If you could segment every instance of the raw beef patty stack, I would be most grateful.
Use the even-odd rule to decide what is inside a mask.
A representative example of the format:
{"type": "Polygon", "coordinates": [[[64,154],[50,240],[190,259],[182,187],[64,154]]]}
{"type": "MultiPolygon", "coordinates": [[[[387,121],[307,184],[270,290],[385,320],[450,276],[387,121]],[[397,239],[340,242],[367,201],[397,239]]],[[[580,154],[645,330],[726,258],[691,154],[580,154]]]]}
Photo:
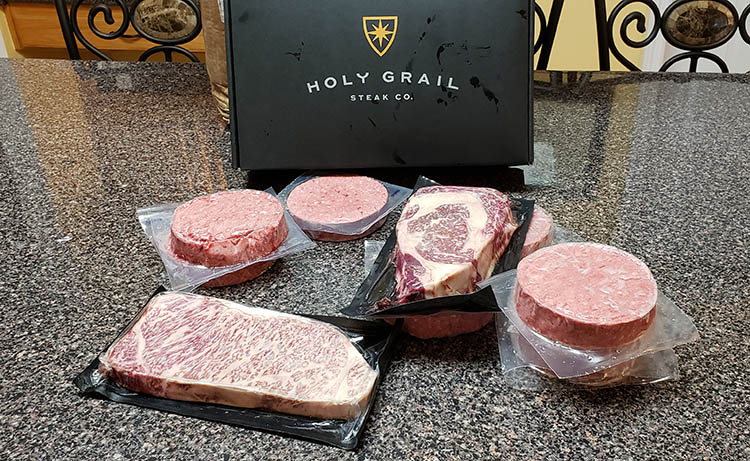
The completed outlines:
{"type": "Polygon", "coordinates": [[[548,338],[579,348],[592,348],[615,347],[632,341],[648,329],[656,313],[657,286],[651,272],[643,262],[626,252],[610,246],[591,243],[565,243],[542,249],[523,259],[518,265],[515,298],[516,308],[520,318],[532,328],[548,338]]]}
{"type": "Polygon", "coordinates": [[[325,241],[343,241],[361,238],[377,230],[385,221],[386,217],[373,222],[388,203],[388,190],[378,181],[369,177],[341,175],[339,176],[322,176],[311,179],[299,185],[292,190],[287,200],[287,206],[291,215],[303,230],[313,239],[325,241]],[[322,230],[339,228],[341,233],[322,230]]]}
{"type": "MultiPolygon", "coordinates": [[[[288,231],[282,204],[272,194],[255,190],[232,190],[199,197],[185,203],[175,210],[171,226],[171,248],[174,254],[191,263],[211,267],[218,267],[240,264],[266,256],[279,247],[287,237],[288,231]]],[[[210,281],[204,286],[225,286],[244,282],[258,276],[272,265],[273,260],[257,263],[210,281]]]]}

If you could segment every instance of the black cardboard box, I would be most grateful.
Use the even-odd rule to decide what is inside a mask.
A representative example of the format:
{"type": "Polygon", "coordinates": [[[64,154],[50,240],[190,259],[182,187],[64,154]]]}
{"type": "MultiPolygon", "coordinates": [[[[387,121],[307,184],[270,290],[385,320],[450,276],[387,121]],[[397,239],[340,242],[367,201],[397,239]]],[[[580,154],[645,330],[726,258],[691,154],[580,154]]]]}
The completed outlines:
{"type": "Polygon", "coordinates": [[[301,0],[265,1],[225,0],[233,165],[245,169],[365,168],[398,166],[527,165],[533,161],[532,69],[533,9],[531,0],[376,0],[361,3],[341,0],[301,0]]]}

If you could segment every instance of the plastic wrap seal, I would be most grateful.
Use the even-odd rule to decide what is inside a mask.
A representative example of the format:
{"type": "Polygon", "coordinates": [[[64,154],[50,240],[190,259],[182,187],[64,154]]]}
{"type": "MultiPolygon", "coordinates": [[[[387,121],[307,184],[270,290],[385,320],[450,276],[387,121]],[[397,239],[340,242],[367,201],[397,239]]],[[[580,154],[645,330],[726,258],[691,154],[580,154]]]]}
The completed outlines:
{"type": "MultiPolygon", "coordinates": [[[[270,253],[262,257],[231,265],[212,267],[192,263],[174,254],[170,249],[170,239],[172,218],[176,209],[182,203],[171,203],[136,209],[136,215],[146,235],[157,251],[163,263],[169,282],[169,289],[190,291],[207,282],[246,268],[254,264],[278,259],[313,248],[315,244],[297,225],[285,208],[284,212],[288,231],[287,236],[280,246],[270,253]]],[[[264,191],[276,197],[274,190],[269,188],[264,191]]]]}
{"type": "Polygon", "coordinates": [[[384,241],[374,240],[364,240],[364,253],[363,257],[364,273],[366,277],[371,271],[376,259],[381,251],[385,243],[384,241]]]}
{"type": "MultiPolygon", "coordinates": [[[[500,312],[500,309],[491,288],[486,286],[471,293],[424,299],[398,304],[394,302],[396,285],[395,268],[392,258],[396,245],[396,230],[394,229],[380,251],[368,274],[358,289],[349,306],[339,311],[345,315],[355,318],[392,318],[422,316],[451,312],[466,313],[500,312]]],[[[509,197],[512,212],[518,226],[500,259],[494,269],[493,274],[498,274],[515,268],[519,261],[534,206],[534,201],[509,197]]],[[[421,176],[414,187],[415,191],[423,187],[441,185],[436,182],[421,176]]]]}
{"type": "MultiPolygon", "coordinates": [[[[306,221],[293,216],[299,227],[313,239],[327,241],[342,241],[362,238],[372,233],[384,224],[389,214],[404,202],[412,194],[412,189],[399,186],[372,178],[367,178],[378,182],[384,187],[387,194],[386,204],[380,210],[373,214],[357,221],[342,223],[326,223],[306,221]]],[[[289,184],[279,193],[279,197],[286,207],[290,194],[297,187],[311,180],[322,177],[335,176],[350,176],[343,174],[339,175],[335,173],[310,171],[299,176],[289,184]]]]}
{"type": "Polygon", "coordinates": [[[330,316],[308,315],[300,316],[331,324],[346,335],[372,369],[378,373],[371,392],[360,413],[353,419],[345,420],[319,419],[275,412],[268,410],[236,407],[210,403],[174,400],[131,391],[121,386],[99,371],[101,364],[99,358],[135,325],[154,297],[168,290],[160,286],[139,312],[120,333],[73,381],[82,394],[102,397],[117,402],[222,423],[309,440],[349,450],[355,449],[361,436],[377,395],[378,388],[389,367],[399,329],[380,321],[367,321],[330,316]]]}
{"type": "Polygon", "coordinates": [[[581,349],[552,340],[539,333],[524,322],[517,313],[514,300],[514,294],[516,287],[516,271],[512,270],[492,277],[478,284],[483,287],[490,287],[503,314],[540,356],[548,368],[558,377],[564,379],[578,377],[595,373],[631,360],[646,354],[658,352],[691,342],[698,338],[698,332],[690,317],[681,310],[668,298],[662,293],[658,292],[654,318],[647,330],[633,341],[616,347],[609,348],[581,349]]]}
{"type": "Polygon", "coordinates": [[[679,379],[679,367],[677,357],[672,348],[642,355],[609,368],[591,374],[560,380],[548,367],[540,355],[507,319],[504,315],[497,314],[495,323],[497,330],[501,362],[505,383],[513,389],[525,391],[557,391],[566,388],[580,388],[597,389],[623,386],[651,384],[679,379]]]}

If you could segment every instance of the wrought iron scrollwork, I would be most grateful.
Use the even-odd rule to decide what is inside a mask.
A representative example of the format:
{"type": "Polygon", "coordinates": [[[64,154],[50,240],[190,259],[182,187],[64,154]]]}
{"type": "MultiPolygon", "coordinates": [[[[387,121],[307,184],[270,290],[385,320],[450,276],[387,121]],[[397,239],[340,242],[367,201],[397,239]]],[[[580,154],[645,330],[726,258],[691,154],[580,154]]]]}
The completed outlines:
{"type": "Polygon", "coordinates": [[[545,14],[541,7],[535,2],[534,5],[534,9],[535,15],[539,18],[540,24],[538,36],[534,44],[534,54],[540,49],[543,44],[547,31],[547,22],[545,14]]]}
{"type": "Polygon", "coordinates": [[[641,33],[646,33],[646,26],[647,18],[641,11],[634,11],[628,14],[621,23],[620,30],[620,37],[625,44],[633,48],[642,48],[653,42],[659,32],[659,25],[661,17],[658,7],[653,0],[623,0],[611,11],[608,21],[608,39],[610,50],[617,60],[630,70],[635,71],[641,70],[623,55],[618,48],[615,39],[614,29],[618,15],[629,5],[637,3],[647,5],[653,14],[655,19],[653,28],[646,37],[639,41],[635,41],[629,37],[628,33],[630,25],[634,22],[636,23],[636,29],[641,33]]]}
{"type": "Polygon", "coordinates": [[[175,45],[158,45],[160,46],[153,47],[143,52],[138,59],[138,61],[146,61],[151,56],[158,53],[164,53],[166,62],[171,62],[173,53],[181,54],[185,56],[193,62],[199,62],[198,58],[193,53],[186,49],[175,45]]]}
{"type": "Polygon", "coordinates": [[[748,26],[747,22],[750,15],[750,3],[743,11],[740,17],[739,22],[739,29],[741,36],[746,43],[750,44],[750,33],[748,33],[748,26]]]}
{"type": "MultiPolygon", "coordinates": [[[[116,30],[109,32],[105,32],[98,28],[95,22],[96,16],[102,13],[105,23],[113,26],[115,22],[111,6],[104,3],[98,3],[91,8],[88,14],[87,21],[89,30],[98,37],[105,40],[111,40],[119,38],[130,38],[141,37],[157,45],[143,52],[139,57],[139,61],[144,61],[155,54],[163,53],[166,61],[171,61],[174,53],[183,55],[195,63],[199,61],[195,55],[184,47],[179,46],[192,40],[199,35],[201,28],[201,15],[198,7],[193,0],[177,0],[189,8],[195,18],[195,24],[190,31],[176,38],[164,38],[156,37],[143,28],[141,24],[136,20],[138,8],[144,0],[135,0],[129,9],[123,0],[114,0],[116,5],[122,12],[122,22],[116,30]],[[131,25],[138,35],[125,34],[131,25]]],[[[99,58],[105,60],[112,60],[88,40],[82,32],[78,20],[78,12],[84,0],[75,0],[71,5],[69,21],[75,38],[87,49],[99,58]]]]}
{"type": "MultiPolygon", "coordinates": [[[[123,22],[116,31],[107,33],[102,31],[95,25],[94,20],[99,13],[103,14],[105,22],[110,25],[114,24],[114,20],[111,7],[106,4],[97,4],[90,9],[88,16],[88,25],[90,30],[97,36],[103,39],[108,40],[114,39],[124,35],[130,22],[129,11],[122,0],[116,0],[117,6],[123,11],[123,22]]],[[[71,6],[70,16],[73,33],[78,41],[99,58],[105,60],[111,59],[93,45],[83,34],[78,23],[78,11],[84,0],[76,0],[71,6]]]]}
{"type": "Polygon", "coordinates": [[[661,72],[667,71],[671,66],[678,62],[688,59],[690,59],[690,67],[689,72],[696,72],[698,61],[701,59],[709,60],[717,64],[723,73],[727,73],[729,72],[727,64],[717,55],[703,51],[690,51],[673,56],[666,61],[659,70],[661,72]]]}
{"type": "Polygon", "coordinates": [[[727,64],[718,56],[707,51],[722,45],[732,38],[738,27],[745,41],[750,42],[746,21],[750,12],[750,5],[740,17],[731,0],[675,0],[661,13],[653,0],[623,0],[614,7],[608,18],[608,44],[610,50],[617,60],[630,70],[639,71],[638,67],[624,56],[618,48],[615,38],[615,27],[618,17],[627,6],[634,4],[646,5],[654,17],[653,25],[646,37],[640,40],[633,40],[628,33],[633,22],[637,31],[643,34],[647,33],[647,17],[640,11],[633,11],[626,16],[620,25],[619,36],[624,44],[632,48],[642,48],[653,42],[660,32],[667,42],[684,52],[672,57],[665,62],[659,70],[666,71],[678,62],[690,59],[690,72],[696,72],[698,63],[701,59],[715,62],[724,74],[729,72],[727,64]]]}
{"type": "Polygon", "coordinates": [[[540,19],[540,29],[538,38],[534,42],[534,52],[540,51],[537,63],[537,69],[546,70],[549,63],[550,57],[563,7],[564,0],[553,0],[548,17],[535,1],[534,3],[534,14],[540,19]]]}

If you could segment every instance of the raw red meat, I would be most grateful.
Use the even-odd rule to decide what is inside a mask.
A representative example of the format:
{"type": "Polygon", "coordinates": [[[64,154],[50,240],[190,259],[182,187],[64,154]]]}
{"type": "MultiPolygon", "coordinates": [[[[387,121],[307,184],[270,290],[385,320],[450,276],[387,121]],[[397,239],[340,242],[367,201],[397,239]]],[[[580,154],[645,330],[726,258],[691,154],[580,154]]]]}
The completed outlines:
{"type": "Polygon", "coordinates": [[[127,389],[176,400],[207,402],[247,408],[262,408],[285,413],[331,419],[351,419],[362,411],[373,388],[377,375],[344,333],[329,324],[288,314],[245,306],[218,299],[183,293],[167,292],[154,297],[136,323],[100,357],[100,371],[127,389]]]}
{"type": "Polygon", "coordinates": [[[425,317],[412,317],[403,319],[402,330],[414,337],[425,339],[451,337],[467,333],[478,331],[490,322],[495,314],[491,313],[461,314],[443,313],[425,317]]]}
{"type": "Polygon", "coordinates": [[[544,248],[523,259],[518,265],[515,297],[518,314],[529,326],[551,339],[582,348],[615,347],[634,340],[648,328],[654,318],[657,293],[657,287],[651,272],[643,262],[626,252],[610,246],[591,243],[567,243],[544,248]]]}
{"type": "Polygon", "coordinates": [[[328,241],[340,241],[351,240],[363,237],[375,231],[385,222],[385,217],[368,226],[369,222],[381,212],[388,202],[388,191],[378,180],[362,176],[337,175],[316,177],[299,185],[292,190],[287,200],[287,206],[290,213],[301,227],[312,239],[328,241]],[[354,235],[342,234],[321,230],[321,226],[353,229],[367,227],[354,235]]]}
{"type": "MultiPolygon", "coordinates": [[[[175,255],[191,263],[212,267],[218,267],[242,263],[268,255],[281,245],[287,236],[288,230],[282,204],[272,195],[263,191],[249,190],[232,190],[199,197],[183,204],[175,210],[171,226],[171,248],[175,255]]],[[[261,262],[211,281],[206,286],[223,286],[241,283],[257,276],[270,267],[271,263],[261,262]]]]}
{"type": "Polygon", "coordinates": [[[216,278],[208,281],[203,284],[204,287],[221,287],[239,284],[255,278],[259,276],[269,269],[276,262],[272,260],[270,261],[265,261],[253,264],[244,268],[216,278]]]}
{"type": "Polygon", "coordinates": [[[541,207],[535,206],[525,239],[521,255],[521,259],[529,255],[539,249],[553,244],[554,234],[552,218],[541,207]]]}
{"type": "MultiPolygon", "coordinates": [[[[434,186],[419,189],[408,201],[396,227],[397,249],[395,258],[396,272],[396,292],[399,303],[450,295],[470,293],[475,290],[477,282],[489,277],[508,244],[517,226],[512,214],[508,197],[494,189],[451,186],[434,186]]],[[[492,315],[482,314],[451,314],[446,317],[437,316],[404,319],[405,331],[413,331],[423,338],[452,336],[479,330],[492,319],[492,315]]]]}

